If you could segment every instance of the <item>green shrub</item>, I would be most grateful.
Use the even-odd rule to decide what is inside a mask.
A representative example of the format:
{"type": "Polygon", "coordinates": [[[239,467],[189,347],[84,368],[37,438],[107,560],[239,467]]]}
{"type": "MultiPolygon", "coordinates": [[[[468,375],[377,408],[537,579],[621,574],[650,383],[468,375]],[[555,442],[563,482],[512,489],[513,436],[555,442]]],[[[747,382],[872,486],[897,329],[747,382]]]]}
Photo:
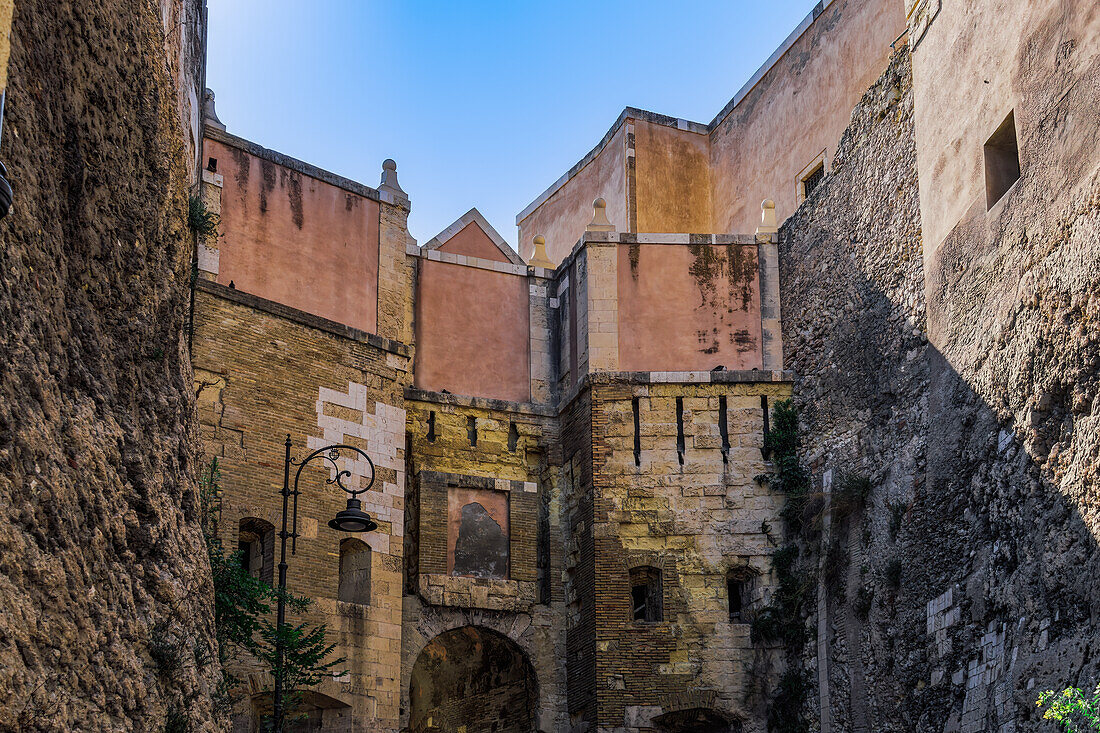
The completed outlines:
{"type": "Polygon", "coordinates": [[[217,236],[220,219],[219,215],[209,211],[199,197],[193,196],[189,198],[188,215],[188,226],[202,238],[217,236]]]}
{"type": "Polygon", "coordinates": [[[1100,685],[1099,683],[1089,697],[1082,689],[1070,687],[1056,693],[1052,690],[1041,692],[1036,704],[1040,707],[1047,707],[1043,714],[1044,719],[1058,722],[1066,733],[1100,732],[1100,685]]]}

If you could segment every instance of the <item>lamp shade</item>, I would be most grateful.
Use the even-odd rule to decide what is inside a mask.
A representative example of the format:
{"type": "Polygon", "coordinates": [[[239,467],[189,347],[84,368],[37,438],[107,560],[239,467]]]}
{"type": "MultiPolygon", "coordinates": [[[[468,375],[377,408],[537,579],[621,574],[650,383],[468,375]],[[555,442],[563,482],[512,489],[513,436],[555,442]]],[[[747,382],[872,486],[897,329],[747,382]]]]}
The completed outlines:
{"type": "Polygon", "coordinates": [[[334,519],[328,521],[328,526],[337,531],[357,533],[367,532],[375,530],[378,526],[368,514],[362,510],[360,501],[355,498],[348,498],[346,509],[337,513],[334,519]]]}

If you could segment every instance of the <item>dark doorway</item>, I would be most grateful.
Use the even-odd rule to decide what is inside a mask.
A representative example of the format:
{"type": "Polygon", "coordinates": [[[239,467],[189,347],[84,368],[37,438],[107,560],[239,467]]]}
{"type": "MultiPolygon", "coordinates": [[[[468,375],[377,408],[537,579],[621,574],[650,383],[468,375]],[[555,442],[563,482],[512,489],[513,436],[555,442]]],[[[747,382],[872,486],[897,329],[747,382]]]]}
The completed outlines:
{"type": "Polygon", "coordinates": [[[534,730],[537,690],[535,674],[523,651],[513,641],[498,633],[481,627],[466,626],[438,635],[421,652],[414,664],[410,686],[410,733],[427,733],[431,731],[457,731],[461,725],[468,731],[493,731],[497,733],[530,733],[534,730]]]}

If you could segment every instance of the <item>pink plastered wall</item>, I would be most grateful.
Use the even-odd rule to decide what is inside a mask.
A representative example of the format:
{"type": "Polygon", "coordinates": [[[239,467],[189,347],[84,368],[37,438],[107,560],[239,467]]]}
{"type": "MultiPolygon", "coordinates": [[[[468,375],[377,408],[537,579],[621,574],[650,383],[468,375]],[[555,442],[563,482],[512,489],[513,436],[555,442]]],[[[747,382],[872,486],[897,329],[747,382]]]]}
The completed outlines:
{"type": "Polygon", "coordinates": [[[601,197],[605,199],[607,217],[618,231],[627,231],[627,210],[625,144],[626,124],[620,126],[600,152],[560,188],[525,218],[518,222],[519,232],[519,252],[525,260],[529,260],[533,252],[532,238],[537,235],[545,236],[548,258],[557,265],[568,256],[592,220],[594,198],[601,197]]]}
{"type": "Polygon", "coordinates": [[[416,349],[414,381],[415,387],[433,391],[447,390],[455,394],[522,402],[530,401],[529,330],[529,298],[527,277],[421,258],[415,308],[416,349]]]}
{"type": "Polygon", "coordinates": [[[761,320],[757,249],[755,245],[709,245],[621,244],[617,256],[619,369],[626,371],[682,371],[709,370],[719,365],[732,369],[762,368],[761,320]]]}
{"type": "Polygon", "coordinates": [[[203,157],[215,159],[223,179],[218,282],[267,299],[369,332],[376,330],[379,247],[379,209],[376,201],[256,156],[247,151],[207,138],[203,157]]]}
{"type": "Polygon", "coordinates": [[[511,262],[476,222],[471,222],[438,248],[439,251],[459,255],[471,256],[501,262],[511,262]]]}

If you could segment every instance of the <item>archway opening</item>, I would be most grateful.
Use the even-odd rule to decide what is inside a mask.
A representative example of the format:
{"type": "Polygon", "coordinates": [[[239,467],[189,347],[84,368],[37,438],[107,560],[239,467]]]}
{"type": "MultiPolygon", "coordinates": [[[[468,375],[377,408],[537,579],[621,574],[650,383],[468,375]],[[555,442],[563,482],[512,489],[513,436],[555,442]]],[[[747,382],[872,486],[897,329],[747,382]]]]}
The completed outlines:
{"type": "Polygon", "coordinates": [[[409,733],[427,733],[431,731],[493,731],[497,733],[531,733],[534,729],[537,704],[537,683],[534,671],[521,648],[502,634],[481,627],[465,626],[438,635],[422,650],[414,665],[410,685],[409,733]]]}

